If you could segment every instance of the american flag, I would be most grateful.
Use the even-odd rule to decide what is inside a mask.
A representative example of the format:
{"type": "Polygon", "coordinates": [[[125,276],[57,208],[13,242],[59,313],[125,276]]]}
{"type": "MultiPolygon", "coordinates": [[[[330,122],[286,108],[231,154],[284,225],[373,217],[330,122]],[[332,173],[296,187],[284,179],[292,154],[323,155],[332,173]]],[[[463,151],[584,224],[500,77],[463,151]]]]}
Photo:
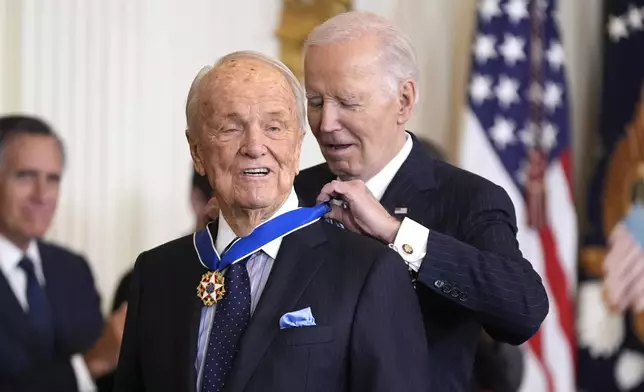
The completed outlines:
{"type": "Polygon", "coordinates": [[[564,53],[555,17],[556,5],[554,0],[478,0],[478,25],[473,40],[467,105],[464,111],[459,157],[461,167],[483,176],[504,188],[513,200],[517,216],[519,245],[524,255],[542,277],[550,299],[550,311],[540,330],[525,346],[525,374],[521,391],[562,392],[575,391],[575,341],[573,300],[576,283],[577,255],[577,221],[571,185],[571,137],[564,67],[564,53]]]}

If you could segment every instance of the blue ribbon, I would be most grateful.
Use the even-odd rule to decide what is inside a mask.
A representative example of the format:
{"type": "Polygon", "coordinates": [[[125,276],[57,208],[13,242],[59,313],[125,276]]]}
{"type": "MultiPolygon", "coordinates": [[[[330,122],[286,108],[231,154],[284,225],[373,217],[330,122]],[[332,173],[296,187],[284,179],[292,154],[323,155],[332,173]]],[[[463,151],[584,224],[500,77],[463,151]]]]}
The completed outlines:
{"type": "Polygon", "coordinates": [[[193,241],[201,262],[208,269],[214,271],[221,271],[229,265],[245,258],[276,239],[283,237],[315,222],[331,210],[329,203],[322,203],[312,207],[295,209],[267,221],[256,227],[248,236],[240,238],[235,242],[220,256],[215,248],[214,240],[207,227],[194,234],[193,241]]]}

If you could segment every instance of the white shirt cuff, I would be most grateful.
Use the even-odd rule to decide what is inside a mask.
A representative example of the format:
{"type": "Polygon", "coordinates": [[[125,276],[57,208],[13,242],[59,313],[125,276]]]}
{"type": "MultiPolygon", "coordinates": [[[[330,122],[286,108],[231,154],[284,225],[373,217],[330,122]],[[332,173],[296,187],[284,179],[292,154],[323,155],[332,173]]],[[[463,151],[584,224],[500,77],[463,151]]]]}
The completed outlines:
{"type": "Polygon", "coordinates": [[[408,218],[404,218],[394,240],[394,248],[415,272],[418,272],[421,266],[427,250],[427,243],[429,235],[429,229],[418,223],[408,218]]]}
{"type": "Polygon", "coordinates": [[[75,374],[78,388],[78,392],[96,392],[97,390],[88,368],[82,355],[80,354],[76,354],[71,357],[71,364],[75,374]]]}

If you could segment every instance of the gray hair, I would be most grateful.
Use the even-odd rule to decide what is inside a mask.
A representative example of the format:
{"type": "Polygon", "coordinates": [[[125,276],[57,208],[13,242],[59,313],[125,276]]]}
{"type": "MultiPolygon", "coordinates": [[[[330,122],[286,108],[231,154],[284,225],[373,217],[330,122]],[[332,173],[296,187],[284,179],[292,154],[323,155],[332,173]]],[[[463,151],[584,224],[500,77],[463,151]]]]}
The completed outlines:
{"type": "MultiPolygon", "coordinates": [[[[317,26],[309,35],[304,44],[304,57],[310,46],[329,44],[348,41],[360,38],[366,35],[371,35],[378,38],[381,48],[378,57],[384,69],[389,88],[395,92],[400,82],[411,79],[417,82],[419,77],[419,69],[416,54],[410,39],[405,33],[394,24],[385,18],[373,13],[361,11],[350,11],[338,15],[317,26]]],[[[417,86],[416,102],[417,103],[419,96],[417,86]]]]}
{"type": "Polygon", "coordinates": [[[211,71],[217,68],[228,61],[245,58],[248,59],[254,59],[267,64],[277,69],[285,78],[294,96],[296,103],[296,111],[301,133],[306,132],[306,123],[307,119],[306,108],[306,97],[304,89],[297,78],[289,68],[280,61],[258,52],[252,51],[235,51],[221,58],[213,65],[204,66],[193,80],[188,94],[186,106],[186,115],[188,130],[193,128],[198,106],[200,85],[201,80],[211,71]]]}
{"type": "Polygon", "coordinates": [[[61,138],[45,120],[35,116],[23,114],[14,114],[16,115],[0,116],[0,164],[2,164],[6,147],[11,139],[19,135],[45,136],[53,138],[58,146],[61,156],[61,164],[64,169],[66,161],[66,156],[64,144],[61,138]]]}

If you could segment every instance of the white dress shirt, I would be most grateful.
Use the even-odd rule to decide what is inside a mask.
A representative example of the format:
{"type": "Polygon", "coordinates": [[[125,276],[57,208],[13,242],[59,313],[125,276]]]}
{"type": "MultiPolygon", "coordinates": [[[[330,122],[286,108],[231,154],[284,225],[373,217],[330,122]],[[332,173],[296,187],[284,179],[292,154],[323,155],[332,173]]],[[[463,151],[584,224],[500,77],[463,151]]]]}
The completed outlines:
{"type": "MultiPolygon", "coordinates": [[[[246,266],[249,276],[251,287],[251,305],[250,312],[252,316],[267,282],[275,259],[277,255],[282,242],[282,238],[278,238],[265,245],[261,249],[263,254],[248,260],[246,266]]],[[[197,391],[201,391],[201,385],[205,363],[204,359],[205,357],[211,330],[216,312],[216,305],[211,306],[204,306],[202,309],[198,337],[198,343],[197,354],[195,362],[195,368],[197,372],[197,391]]],[[[231,242],[237,238],[231,227],[220,212],[219,216],[217,234],[215,241],[215,248],[220,255],[231,242]]],[[[284,203],[270,219],[298,208],[299,202],[294,189],[292,189],[290,195],[284,203]]]]}
{"type": "MultiPolygon", "coordinates": [[[[402,222],[393,244],[393,247],[415,272],[418,272],[421,266],[427,250],[427,243],[429,235],[429,229],[409,218],[405,217],[402,222]],[[403,251],[403,247],[410,251],[409,253],[403,251]]],[[[410,135],[406,132],[406,141],[403,147],[398,153],[382,170],[367,181],[366,186],[378,201],[380,201],[389,185],[409,155],[413,146],[413,142],[410,135]]]]}
{"type": "MultiPolygon", "coordinates": [[[[25,312],[29,312],[29,307],[27,297],[27,276],[24,270],[17,265],[25,255],[33,262],[36,276],[41,286],[45,286],[45,278],[42,267],[42,262],[36,241],[32,240],[29,244],[26,251],[24,252],[4,236],[0,236],[0,268],[5,276],[18,302],[25,312]]],[[[83,358],[82,354],[76,354],[71,357],[70,362],[75,374],[78,387],[80,392],[93,392],[97,390],[83,358]]]]}

